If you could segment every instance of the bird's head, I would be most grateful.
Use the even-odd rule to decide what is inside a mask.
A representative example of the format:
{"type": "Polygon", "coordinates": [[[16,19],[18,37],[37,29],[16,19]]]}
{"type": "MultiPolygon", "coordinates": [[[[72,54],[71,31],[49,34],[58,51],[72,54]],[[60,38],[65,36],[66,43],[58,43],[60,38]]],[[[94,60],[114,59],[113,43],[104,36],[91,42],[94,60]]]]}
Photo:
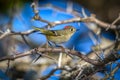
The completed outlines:
{"type": "Polygon", "coordinates": [[[69,30],[69,32],[75,32],[77,30],[72,26],[66,26],[65,25],[64,30],[69,30]]]}

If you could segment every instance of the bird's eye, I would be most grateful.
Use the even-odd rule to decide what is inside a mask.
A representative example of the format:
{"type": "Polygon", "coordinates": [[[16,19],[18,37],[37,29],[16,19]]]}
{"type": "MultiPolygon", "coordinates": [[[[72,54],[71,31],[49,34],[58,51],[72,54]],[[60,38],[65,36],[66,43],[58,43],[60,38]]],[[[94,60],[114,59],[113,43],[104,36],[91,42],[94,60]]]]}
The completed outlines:
{"type": "Polygon", "coordinates": [[[70,31],[74,31],[73,27],[72,29],[71,27],[70,31]]]}

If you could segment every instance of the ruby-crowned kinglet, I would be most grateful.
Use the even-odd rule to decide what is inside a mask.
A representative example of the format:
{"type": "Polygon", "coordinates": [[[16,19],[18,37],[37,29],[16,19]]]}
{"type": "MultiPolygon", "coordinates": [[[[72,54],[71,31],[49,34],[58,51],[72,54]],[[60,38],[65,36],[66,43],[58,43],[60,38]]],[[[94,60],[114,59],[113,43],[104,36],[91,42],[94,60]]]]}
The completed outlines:
{"type": "MultiPolygon", "coordinates": [[[[52,30],[42,29],[44,28],[33,27],[34,29],[41,32],[41,34],[45,35],[48,41],[49,45],[50,43],[49,42],[52,42],[56,44],[54,45],[58,44],[63,43],[68,41],[75,32],[76,30],[74,27],[70,26],[66,26],[61,30],[52,30]]],[[[38,60],[40,56],[34,61],[35,62],[38,60]]],[[[63,46],[59,45],[57,46],[59,46],[63,48],[63,46]]],[[[69,54],[69,56],[70,56],[70,55],[69,54]]]]}
{"type": "Polygon", "coordinates": [[[61,30],[49,30],[41,28],[35,27],[33,27],[34,29],[40,31],[41,33],[42,34],[46,36],[47,40],[53,42],[54,43],[58,43],[59,44],[60,43],[67,42],[75,32],[76,30],[74,27],[70,26],[66,26],[61,30]]]}

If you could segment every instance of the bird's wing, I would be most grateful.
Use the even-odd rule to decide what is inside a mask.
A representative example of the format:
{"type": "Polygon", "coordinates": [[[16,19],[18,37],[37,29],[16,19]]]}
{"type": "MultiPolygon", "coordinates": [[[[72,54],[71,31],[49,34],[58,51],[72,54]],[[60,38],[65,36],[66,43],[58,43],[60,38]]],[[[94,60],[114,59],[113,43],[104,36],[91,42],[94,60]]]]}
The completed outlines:
{"type": "Polygon", "coordinates": [[[61,36],[61,34],[60,34],[56,31],[55,30],[51,30],[51,31],[54,35],[55,36],[61,36]]]}

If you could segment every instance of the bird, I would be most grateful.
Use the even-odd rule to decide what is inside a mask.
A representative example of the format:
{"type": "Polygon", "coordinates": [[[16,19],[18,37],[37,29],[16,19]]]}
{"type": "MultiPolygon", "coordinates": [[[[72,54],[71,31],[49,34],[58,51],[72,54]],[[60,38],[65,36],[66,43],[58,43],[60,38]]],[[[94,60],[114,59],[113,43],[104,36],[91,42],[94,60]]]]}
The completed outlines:
{"type": "MultiPolygon", "coordinates": [[[[33,27],[35,30],[40,32],[40,34],[42,34],[46,36],[48,44],[53,47],[51,43],[51,42],[55,44],[55,46],[61,47],[64,51],[64,46],[63,46],[59,44],[64,43],[68,41],[71,37],[77,30],[72,26],[68,25],[69,26],[65,26],[62,30],[51,30],[42,28],[34,27],[33,25],[33,27]]],[[[40,56],[35,60],[36,62],[40,57],[40,56]]],[[[72,56],[68,54],[70,57],[72,56]]]]}
{"type": "Polygon", "coordinates": [[[58,44],[62,43],[67,42],[76,31],[76,29],[72,26],[66,26],[61,30],[50,30],[36,27],[33,27],[34,29],[41,32],[40,34],[42,34],[46,36],[47,40],[56,44],[58,44]]]}

